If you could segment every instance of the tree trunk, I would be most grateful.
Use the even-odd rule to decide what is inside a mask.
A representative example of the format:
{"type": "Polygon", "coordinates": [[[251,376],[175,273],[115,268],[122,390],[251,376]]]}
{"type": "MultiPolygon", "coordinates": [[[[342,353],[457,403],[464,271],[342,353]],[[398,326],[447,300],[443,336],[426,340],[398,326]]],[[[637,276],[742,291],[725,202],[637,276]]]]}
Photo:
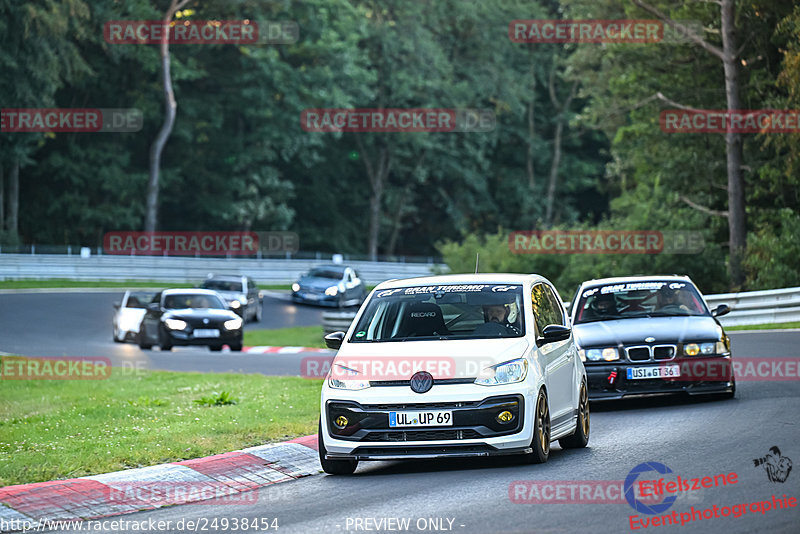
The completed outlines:
{"type": "Polygon", "coordinates": [[[530,98],[528,102],[527,115],[528,136],[527,145],[527,153],[526,164],[528,188],[529,192],[533,192],[535,184],[535,176],[533,162],[533,145],[535,132],[534,123],[534,119],[536,91],[534,64],[532,59],[530,69],[531,81],[530,98]]]}
{"type": "Polygon", "coordinates": [[[364,162],[371,188],[368,222],[368,253],[371,261],[377,260],[381,212],[384,190],[392,165],[392,156],[388,147],[382,146],[377,149],[377,161],[373,161],[359,136],[355,138],[364,162]]]}
{"type": "Polygon", "coordinates": [[[160,45],[161,65],[165,106],[165,115],[163,124],[150,150],[149,174],[146,201],[145,231],[152,232],[156,230],[158,223],[159,179],[161,156],[164,148],[173,128],[176,115],[177,105],[174,95],[171,77],[168,32],[169,25],[176,11],[185,6],[191,0],[171,0],[171,3],[162,21],[164,29],[160,45]]]}
{"type": "Polygon", "coordinates": [[[2,163],[0,163],[0,235],[5,228],[5,201],[4,194],[5,188],[4,173],[3,175],[4,169],[2,163]]]}
{"type": "Polygon", "coordinates": [[[406,201],[410,193],[411,189],[410,183],[407,183],[402,192],[399,198],[398,204],[392,221],[392,230],[386,251],[387,255],[394,255],[396,246],[399,236],[406,201]]]}
{"type": "Polygon", "coordinates": [[[6,227],[11,234],[12,239],[17,235],[18,231],[19,197],[19,157],[13,156],[11,171],[9,176],[8,199],[8,215],[6,227]]]}
{"type": "MultiPolygon", "coordinates": [[[[742,165],[743,161],[743,148],[741,134],[728,131],[726,135],[726,148],[728,183],[728,211],[730,259],[729,265],[732,289],[739,290],[745,284],[745,274],[742,265],[746,248],[746,218],[744,185],[742,165]]],[[[725,87],[728,111],[740,110],[740,98],[739,91],[740,85],[737,58],[737,41],[735,33],[735,17],[733,0],[723,0],[721,10],[721,21],[723,52],[724,57],[723,62],[725,78],[725,87]]]]}
{"type": "Polygon", "coordinates": [[[574,82],[567,97],[563,103],[559,103],[555,91],[555,65],[554,63],[549,82],[549,90],[551,101],[558,115],[553,143],[553,153],[550,170],[546,198],[545,225],[548,227],[552,225],[553,219],[553,208],[560,164],[562,153],[562,147],[563,131],[565,120],[565,115],[575,95],[577,87],[577,82],[574,82]]]}

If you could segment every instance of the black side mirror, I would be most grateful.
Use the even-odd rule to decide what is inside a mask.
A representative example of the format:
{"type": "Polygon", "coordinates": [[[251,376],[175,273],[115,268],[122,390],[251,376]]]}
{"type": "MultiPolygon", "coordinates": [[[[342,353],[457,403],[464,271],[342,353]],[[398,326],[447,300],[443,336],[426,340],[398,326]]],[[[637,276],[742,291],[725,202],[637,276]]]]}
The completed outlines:
{"type": "Polygon", "coordinates": [[[729,313],[731,310],[729,306],[725,304],[721,304],[715,308],[712,312],[712,316],[714,317],[718,317],[729,313]]]}
{"type": "Polygon", "coordinates": [[[570,337],[571,329],[567,326],[551,324],[545,327],[541,335],[537,340],[540,344],[544,344],[566,340],[570,337]]]}
{"type": "Polygon", "coordinates": [[[159,303],[152,302],[147,305],[147,310],[153,312],[160,312],[161,308],[159,303]]]}
{"type": "Polygon", "coordinates": [[[328,348],[338,350],[341,346],[346,332],[337,331],[324,336],[325,343],[328,348]]]}
{"type": "Polygon", "coordinates": [[[113,307],[118,310],[120,308],[121,304],[120,302],[117,302],[113,304],[113,307]]]}

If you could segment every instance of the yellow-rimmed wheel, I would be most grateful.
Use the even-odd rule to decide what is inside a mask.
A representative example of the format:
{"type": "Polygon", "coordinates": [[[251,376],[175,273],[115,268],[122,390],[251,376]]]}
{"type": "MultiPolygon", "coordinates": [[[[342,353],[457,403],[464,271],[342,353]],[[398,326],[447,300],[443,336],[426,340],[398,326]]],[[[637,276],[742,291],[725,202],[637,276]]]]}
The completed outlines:
{"type": "Polygon", "coordinates": [[[585,381],[581,383],[578,407],[578,414],[575,433],[558,441],[562,448],[580,448],[585,447],[588,443],[590,431],[590,417],[588,393],[585,381]]]}
{"type": "Polygon", "coordinates": [[[531,445],[533,451],[529,456],[530,463],[545,463],[549,457],[550,447],[550,421],[548,401],[544,390],[540,390],[537,400],[536,408],[534,414],[534,430],[531,445]]]}

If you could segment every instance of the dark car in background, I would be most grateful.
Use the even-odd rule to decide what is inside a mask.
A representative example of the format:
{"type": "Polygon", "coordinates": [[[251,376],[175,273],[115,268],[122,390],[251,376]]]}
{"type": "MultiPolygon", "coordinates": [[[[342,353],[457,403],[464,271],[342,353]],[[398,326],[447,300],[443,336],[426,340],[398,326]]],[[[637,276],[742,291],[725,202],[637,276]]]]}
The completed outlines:
{"type": "Polygon", "coordinates": [[[241,351],[243,340],[243,319],[229,309],[218,294],[214,291],[202,289],[171,289],[157,293],[149,304],[140,328],[138,339],[140,348],[149,349],[158,344],[162,351],[169,351],[174,346],[207,346],[213,351],[219,351],[226,343],[232,351],[241,351]]]}
{"type": "Polygon", "coordinates": [[[235,275],[211,275],[201,284],[201,288],[215,291],[222,297],[229,308],[243,318],[245,322],[251,321],[260,322],[262,315],[262,309],[263,299],[255,283],[250,277],[235,275]]]}
{"type": "Polygon", "coordinates": [[[301,276],[299,280],[292,285],[292,300],[296,302],[338,307],[352,306],[359,305],[364,301],[367,295],[366,287],[355,269],[347,266],[335,264],[314,267],[307,273],[301,276]]]}
{"type": "Polygon", "coordinates": [[[572,300],[571,316],[575,338],[588,375],[590,400],[618,399],[626,396],[668,394],[719,394],[732,398],[736,392],[731,359],[730,340],[716,317],[729,312],[728,306],[721,305],[711,312],[698,289],[687,276],[638,276],[591,280],[583,283],[572,300]]]}

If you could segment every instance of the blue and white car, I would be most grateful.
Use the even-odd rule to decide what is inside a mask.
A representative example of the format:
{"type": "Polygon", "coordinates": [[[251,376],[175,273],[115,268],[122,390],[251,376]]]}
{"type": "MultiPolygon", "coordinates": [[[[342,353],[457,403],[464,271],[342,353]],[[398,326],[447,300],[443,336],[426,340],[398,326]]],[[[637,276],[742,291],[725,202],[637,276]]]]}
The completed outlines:
{"type": "Polygon", "coordinates": [[[569,319],[553,285],[540,275],[478,274],[428,277],[384,282],[372,291],[347,332],[335,332],[325,337],[328,347],[339,349],[322,389],[319,450],[323,470],[331,474],[351,474],[360,461],[524,454],[535,464],[547,461],[552,441],[559,440],[562,447],[585,447],[589,437],[589,409],[586,373],[574,345],[569,319]]]}

